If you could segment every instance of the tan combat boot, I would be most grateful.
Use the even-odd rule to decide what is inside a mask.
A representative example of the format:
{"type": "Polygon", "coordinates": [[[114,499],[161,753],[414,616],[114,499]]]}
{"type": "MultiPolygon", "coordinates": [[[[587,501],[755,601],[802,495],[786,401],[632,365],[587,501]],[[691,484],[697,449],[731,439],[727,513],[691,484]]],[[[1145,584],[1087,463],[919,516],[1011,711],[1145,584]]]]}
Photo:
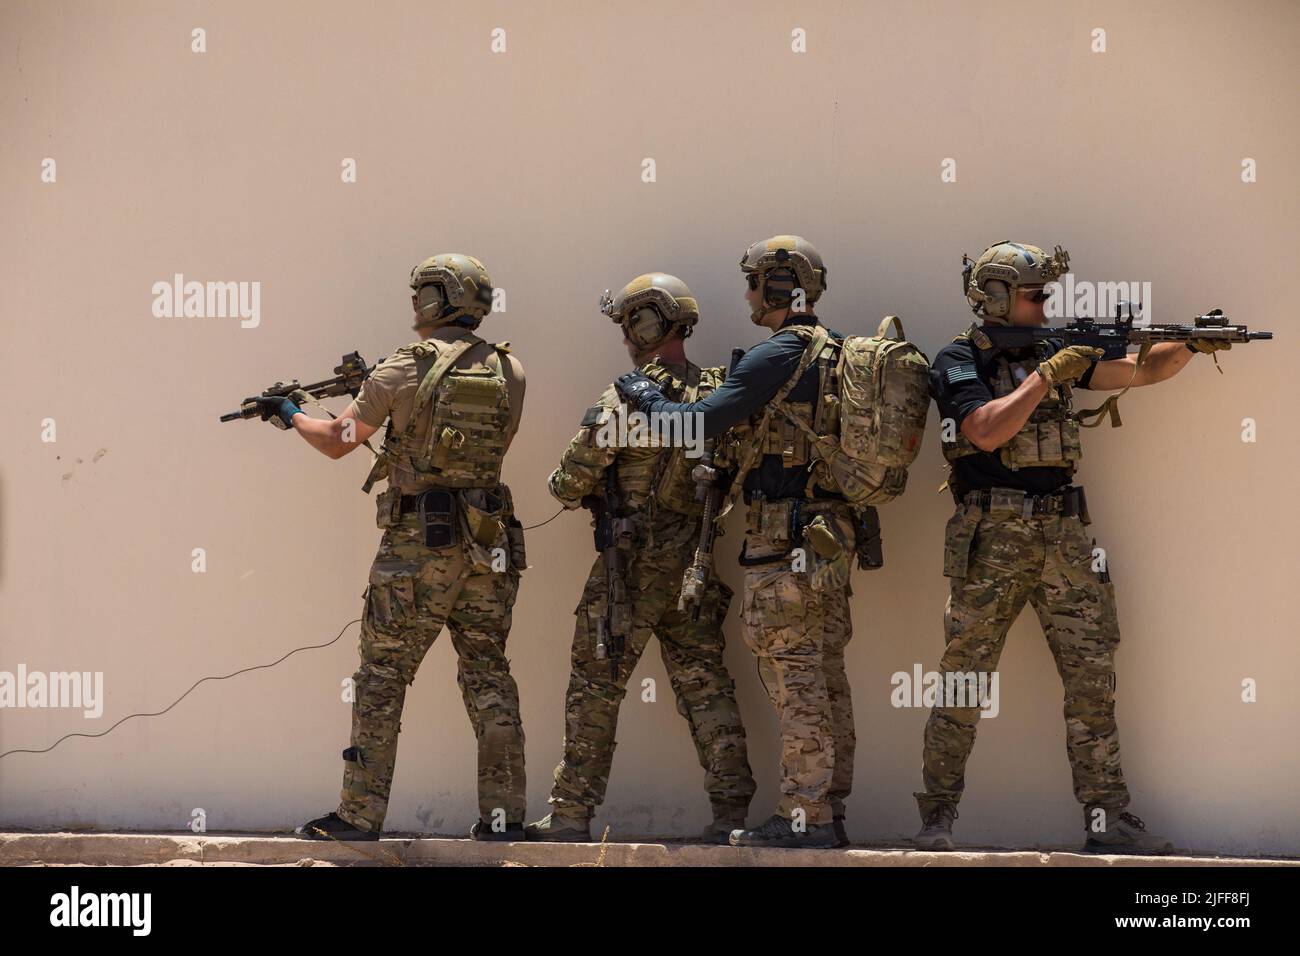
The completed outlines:
{"type": "Polygon", "coordinates": [[[542,819],[526,826],[524,830],[525,837],[528,841],[551,842],[592,842],[589,817],[578,817],[558,814],[553,812],[542,819]]]}
{"type": "Polygon", "coordinates": [[[923,817],[923,827],[913,839],[917,849],[932,851],[952,851],[955,845],[952,836],[952,824],[958,815],[955,804],[943,802],[936,805],[923,817]]]}

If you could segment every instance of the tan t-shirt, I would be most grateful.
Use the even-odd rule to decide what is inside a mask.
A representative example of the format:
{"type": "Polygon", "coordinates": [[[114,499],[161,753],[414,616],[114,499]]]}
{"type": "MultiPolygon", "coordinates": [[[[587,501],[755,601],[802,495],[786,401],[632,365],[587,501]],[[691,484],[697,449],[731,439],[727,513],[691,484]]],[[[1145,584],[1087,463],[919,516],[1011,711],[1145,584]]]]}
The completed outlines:
{"type": "MultiPolygon", "coordinates": [[[[366,380],[354,402],[357,418],[368,425],[378,428],[390,417],[396,434],[401,434],[407,425],[420,383],[415,357],[408,351],[399,349],[382,362],[366,380]]],[[[523,366],[513,355],[504,355],[501,369],[507,384],[510,418],[507,437],[507,448],[517,431],[521,419],[525,387],[523,366]]],[[[495,364],[498,354],[490,343],[483,342],[468,349],[455,363],[455,368],[466,368],[484,363],[495,364]]],[[[423,486],[402,462],[390,462],[393,473],[391,481],[405,493],[417,492],[423,486]]],[[[459,326],[446,326],[434,330],[428,338],[444,342],[451,342],[464,336],[467,330],[459,326]]],[[[415,430],[416,447],[426,439],[429,417],[425,421],[417,422],[415,430]]]]}

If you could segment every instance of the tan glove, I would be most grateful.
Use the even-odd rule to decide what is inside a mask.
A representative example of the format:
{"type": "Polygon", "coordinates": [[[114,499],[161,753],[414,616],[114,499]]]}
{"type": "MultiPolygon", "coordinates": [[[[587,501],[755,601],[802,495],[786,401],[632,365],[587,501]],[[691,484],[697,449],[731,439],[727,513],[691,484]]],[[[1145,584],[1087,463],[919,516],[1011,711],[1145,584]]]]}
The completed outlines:
{"type": "Polygon", "coordinates": [[[1221,339],[1203,338],[1191,338],[1186,343],[1188,348],[1195,352],[1211,354],[1217,351],[1231,349],[1232,343],[1229,341],[1221,339]]]}
{"type": "Polygon", "coordinates": [[[1093,362],[1101,357],[1104,353],[1102,349],[1085,346],[1069,346],[1059,351],[1039,365],[1037,370],[1049,386],[1073,383],[1085,374],[1093,362]]]}

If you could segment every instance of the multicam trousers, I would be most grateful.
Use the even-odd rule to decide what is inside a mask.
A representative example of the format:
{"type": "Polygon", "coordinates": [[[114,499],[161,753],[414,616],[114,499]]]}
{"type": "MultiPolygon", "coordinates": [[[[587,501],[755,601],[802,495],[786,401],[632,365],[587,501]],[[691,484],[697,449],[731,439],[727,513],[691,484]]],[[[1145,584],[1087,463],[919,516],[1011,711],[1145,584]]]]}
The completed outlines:
{"type": "Polygon", "coordinates": [[[751,506],[745,556],[751,561],[774,555],[778,560],[746,567],[743,615],[746,642],[757,658],[764,685],[779,718],[781,742],[781,795],[776,812],[791,820],[802,809],[807,826],[825,824],[842,814],[852,786],[856,740],[850,688],[845,671],[844,652],[852,634],[849,606],[848,567],[854,548],[853,518],[846,505],[804,504],[804,516],[825,515],[843,546],[843,554],[828,564],[803,542],[792,542],[799,550],[789,555],[792,546],[786,518],[771,519],[783,505],[770,503],[751,506]]]}
{"type": "Polygon", "coordinates": [[[555,815],[586,819],[605,798],[612,763],[619,709],[632,673],[652,634],[659,639],[662,658],[675,695],[677,710],[686,718],[696,750],[715,820],[742,826],[756,786],[747,759],[746,739],[732,680],[723,661],[725,639],[721,628],[731,597],[730,588],[713,576],[697,619],[677,609],[682,577],[691,560],[700,520],[662,510],[656,519],[652,538],[645,534],[626,570],[627,589],[631,603],[630,633],[615,675],[608,659],[595,659],[597,625],[606,611],[606,580],[602,561],[594,562],[577,609],[571,656],[571,675],[566,695],[564,753],[554,775],[555,782],[549,802],[555,815]]]}
{"type": "MultiPolygon", "coordinates": [[[[345,753],[345,771],[338,815],[354,825],[369,830],[382,830],[392,783],[405,692],[427,651],[447,624],[458,659],[457,681],[478,743],[478,787],[480,819],[492,823],[495,811],[503,811],[506,823],[522,822],[525,814],[524,739],[517,688],[504,653],[520,574],[507,560],[491,570],[476,562],[469,546],[460,542],[436,550],[426,547],[419,515],[412,513],[386,529],[369,577],[360,641],[361,664],[354,675],[351,745],[345,753]]],[[[508,552],[504,537],[497,543],[508,552]]]]}
{"type": "MultiPolygon", "coordinates": [[[[949,575],[951,591],[945,614],[946,648],[940,668],[941,674],[995,672],[1007,632],[1027,602],[1034,606],[1063,683],[1068,755],[1076,798],[1084,805],[1118,809],[1128,806],[1129,794],[1122,775],[1114,702],[1114,656],[1120,639],[1114,593],[1101,551],[1097,553],[1080,517],[1052,515],[1027,518],[1011,509],[982,512],[978,505],[960,505],[946,528],[945,573],[949,575]]],[[[964,788],[964,769],[975,740],[979,707],[935,706],[929,717],[924,734],[923,777],[925,791],[915,794],[923,820],[939,802],[957,803],[964,788]]]]}

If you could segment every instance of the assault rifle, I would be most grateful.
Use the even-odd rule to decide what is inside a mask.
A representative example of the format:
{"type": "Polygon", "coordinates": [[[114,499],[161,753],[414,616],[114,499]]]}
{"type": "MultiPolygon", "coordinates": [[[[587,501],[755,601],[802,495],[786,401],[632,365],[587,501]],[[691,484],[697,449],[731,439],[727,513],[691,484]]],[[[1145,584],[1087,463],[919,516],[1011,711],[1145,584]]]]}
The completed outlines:
{"type": "Polygon", "coordinates": [[[634,545],[635,530],[632,519],[624,513],[622,496],[618,487],[616,465],[611,465],[606,472],[604,497],[586,496],[582,503],[592,510],[596,521],[594,536],[595,549],[602,555],[605,575],[606,604],[605,613],[597,622],[596,660],[609,660],[611,679],[616,680],[630,626],[630,612],[625,574],[624,552],[631,552],[634,545]]]}
{"type": "Polygon", "coordinates": [[[1125,358],[1129,346],[1144,346],[1166,342],[1186,342],[1194,338],[1213,339],[1235,343],[1273,339],[1272,331],[1249,331],[1245,326],[1229,324],[1228,318],[1219,308],[1195,317],[1193,324],[1135,324],[1132,304],[1128,303],[1128,315],[1123,317],[1123,304],[1117,305],[1114,323],[1099,323],[1090,318],[1078,318],[1061,328],[984,325],[980,329],[1000,348],[1025,347],[1042,340],[1059,339],[1067,346],[1089,346],[1103,349],[1102,361],[1125,358]]]}
{"type": "MultiPolygon", "coordinates": [[[[715,439],[706,441],[702,459],[691,472],[696,485],[695,499],[704,503],[699,539],[692,563],[684,572],[678,607],[680,612],[690,611],[692,621],[698,621],[712,569],[713,550],[717,532],[716,520],[725,492],[719,480],[719,472],[714,463],[715,439]]],[[[727,375],[731,374],[744,353],[743,349],[733,349],[727,375]]]]}
{"type": "Polygon", "coordinates": [[[288,397],[299,391],[306,393],[315,400],[347,394],[356,398],[365,379],[373,372],[375,366],[368,366],[357,351],[343,355],[339,366],[334,369],[335,377],[303,386],[296,380],[287,383],[278,382],[263,391],[261,395],[244,399],[238,411],[225,414],[219,418],[223,422],[258,417],[260,413],[256,404],[257,397],[288,397]]]}

